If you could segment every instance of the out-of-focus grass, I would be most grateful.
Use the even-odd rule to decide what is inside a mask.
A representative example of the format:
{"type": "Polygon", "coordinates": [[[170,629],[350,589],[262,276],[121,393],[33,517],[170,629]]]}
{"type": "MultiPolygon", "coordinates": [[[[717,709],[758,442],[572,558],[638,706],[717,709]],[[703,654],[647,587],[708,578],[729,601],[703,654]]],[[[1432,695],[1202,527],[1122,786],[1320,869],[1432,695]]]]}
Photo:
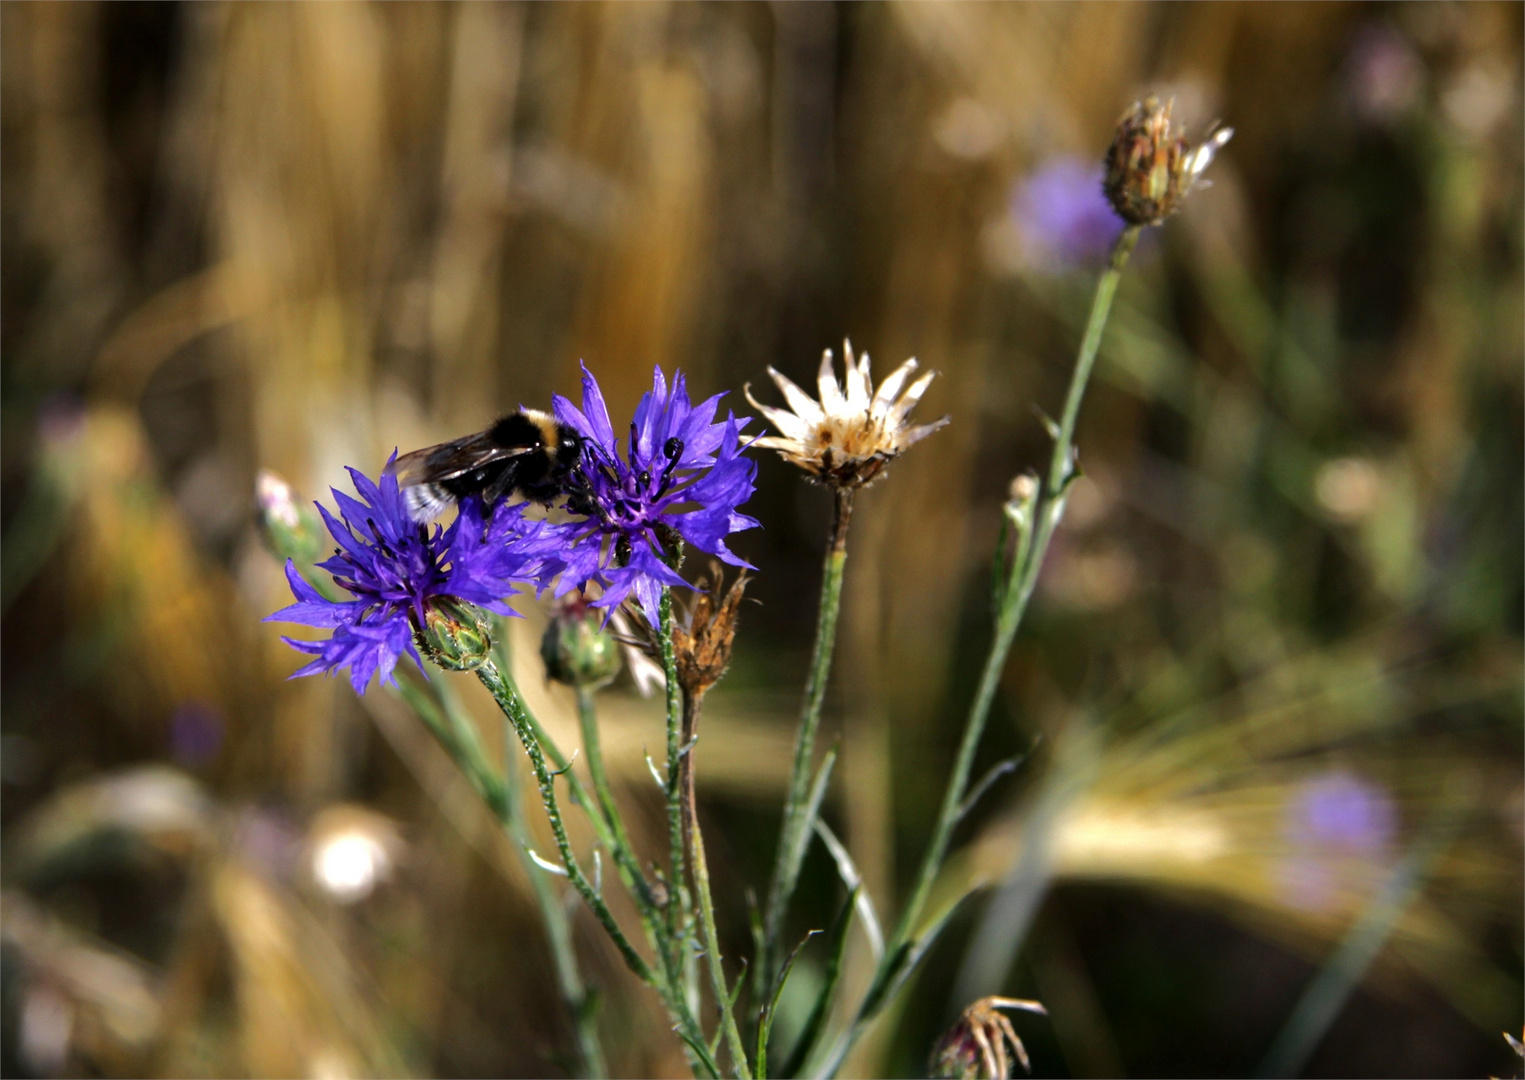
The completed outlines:
{"type": "MultiPolygon", "coordinates": [[[[1258,1062],[1312,974],[1435,813],[1460,822],[1352,1006],[1309,1067],[1327,1072],[1501,1073],[1513,1066],[1493,1030],[1520,1013],[1522,475],[1520,11],[1516,6],[1415,4],[1392,9],[1345,5],[7,5],[0,26],[0,361],[4,591],[5,1062],[7,1072],[543,1074],[563,1067],[568,1034],[519,866],[438,751],[379,690],[357,704],[342,684],[281,680],[298,662],[257,619],[283,602],[283,583],[248,522],[254,469],[268,465],[315,497],[344,474],[573,388],[578,359],[596,370],[616,412],[631,405],[655,364],[684,367],[701,393],[738,389],[770,363],[798,377],[846,333],[884,364],[912,354],[943,372],[927,405],[954,418],[861,500],[828,723],[844,745],[829,812],[884,916],[926,832],[988,629],[982,584],[1007,481],[1047,455],[1031,406],[1056,408],[1093,271],[1026,262],[1011,188],[1060,153],[1097,158],[1123,105],[1159,87],[1196,126],[1221,115],[1238,130],[1212,179],[1133,261],[1079,430],[1083,481],[1010,664],[986,759],[1038,749],[974,814],[947,887],[1027,867],[1032,936],[997,990],[1049,997],[1055,1037],[1023,1027],[1039,1072],[1241,1072],[1258,1062]],[[343,904],[301,869],[335,807],[359,803],[399,824],[395,871],[363,899],[343,904]],[[195,796],[196,837],[134,849],[132,822],[47,833],[120,783],[143,778],[195,796]],[[11,858],[32,836],[98,835],[40,877],[11,858]],[[1168,966],[1149,948],[1183,921],[1203,940],[1242,943],[1168,966]]],[[[746,944],[745,889],[765,878],[808,635],[826,500],[765,461],[744,553],[760,567],[731,675],[710,703],[701,787],[728,952],[746,944]]],[[[575,927],[617,1072],[681,1072],[682,1054],[581,913],[575,927]]],[[[978,902],[852,1072],[912,1073],[945,1016],[978,902]]],[[[603,701],[606,754],[644,850],[660,849],[660,809],[641,751],[661,741],[653,707],[621,688],[603,701]]],[[[514,638],[520,686],[564,746],[574,746],[571,706],[537,676],[534,613],[514,638]]],[[[841,888],[824,852],[807,864],[798,930],[830,918],[841,888]]],[[[846,982],[862,989],[868,945],[854,941],[846,982]]]]}

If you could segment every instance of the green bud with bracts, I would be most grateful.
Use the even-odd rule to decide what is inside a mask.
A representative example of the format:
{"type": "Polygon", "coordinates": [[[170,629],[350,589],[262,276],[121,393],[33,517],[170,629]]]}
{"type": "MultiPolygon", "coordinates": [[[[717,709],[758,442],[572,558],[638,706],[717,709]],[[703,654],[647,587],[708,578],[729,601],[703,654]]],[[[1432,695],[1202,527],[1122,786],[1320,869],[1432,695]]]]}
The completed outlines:
{"type": "Polygon", "coordinates": [[[621,665],[620,643],[605,627],[602,610],[592,608],[578,596],[556,604],[541,643],[541,655],[549,678],[577,689],[596,690],[608,684],[619,672],[621,665]]]}
{"type": "Polygon", "coordinates": [[[415,636],[421,651],[443,669],[458,671],[471,671],[477,669],[488,658],[492,644],[490,622],[486,613],[474,605],[448,596],[431,598],[425,612],[424,625],[415,636]]]}

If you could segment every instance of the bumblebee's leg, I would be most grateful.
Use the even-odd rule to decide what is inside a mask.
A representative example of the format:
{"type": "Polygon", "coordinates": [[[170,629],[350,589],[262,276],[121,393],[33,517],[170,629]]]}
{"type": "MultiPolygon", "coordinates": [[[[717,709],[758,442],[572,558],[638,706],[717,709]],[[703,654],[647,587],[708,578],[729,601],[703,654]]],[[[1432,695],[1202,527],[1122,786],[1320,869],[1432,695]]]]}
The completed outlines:
{"type": "Polygon", "coordinates": [[[512,461],[505,461],[499,474],[486,485],[482,495],[485,506],[489,509],[502,499],[514,485],[517,472],[512,461]]]}

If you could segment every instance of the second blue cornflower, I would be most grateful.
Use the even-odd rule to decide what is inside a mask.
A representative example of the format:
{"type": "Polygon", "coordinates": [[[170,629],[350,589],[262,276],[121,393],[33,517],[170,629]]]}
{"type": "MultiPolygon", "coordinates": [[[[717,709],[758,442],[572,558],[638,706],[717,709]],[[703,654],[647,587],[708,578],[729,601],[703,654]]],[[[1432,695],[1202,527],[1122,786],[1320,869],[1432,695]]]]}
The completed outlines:
{"type": "Polygon", "coordinates": [[[560,554],[559,595],[597,580],[604,592],[594,605],[612,610],[633,593],[652,626],[658,623],[661,588],[686,584],[674,569],[679,541],[738,567],[750,566],[727,548],[726,537],[759,524],[737,510],[753,493],[757,465],[744,455],[740,433],[747,420],[728,415],[724,422],[714,422],[721,394],[692,405],[682,373],[675,376],[670,392],[661,368],[655,369],[653,389],[640,399],[622,453],[596,380],[584,367],[582,409],[563,397],[554,397],[556,419],[572,426],[586,441],[582,468],[587,486],[574,507],[588,518],[562,525],[570,543],[560,554]]]}

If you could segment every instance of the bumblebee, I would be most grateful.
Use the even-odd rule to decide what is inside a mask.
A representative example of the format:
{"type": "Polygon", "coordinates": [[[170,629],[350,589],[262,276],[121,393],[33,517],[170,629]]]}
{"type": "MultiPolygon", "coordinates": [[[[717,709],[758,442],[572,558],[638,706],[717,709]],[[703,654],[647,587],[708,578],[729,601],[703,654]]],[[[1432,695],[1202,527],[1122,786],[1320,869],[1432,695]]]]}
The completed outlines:
{"type": "Polygon", "coordinates": [[[547,505],[584,487],[580,467],[584,441],[577,432],[545,412],[524,408],[504,416],[483,432],[405,454],[394,461],[386,470],[396,476],[413,519],[424,524],[434,519],[450,505],[469,496],[479,496],[489,507],[513,493],[547,505]]]}

